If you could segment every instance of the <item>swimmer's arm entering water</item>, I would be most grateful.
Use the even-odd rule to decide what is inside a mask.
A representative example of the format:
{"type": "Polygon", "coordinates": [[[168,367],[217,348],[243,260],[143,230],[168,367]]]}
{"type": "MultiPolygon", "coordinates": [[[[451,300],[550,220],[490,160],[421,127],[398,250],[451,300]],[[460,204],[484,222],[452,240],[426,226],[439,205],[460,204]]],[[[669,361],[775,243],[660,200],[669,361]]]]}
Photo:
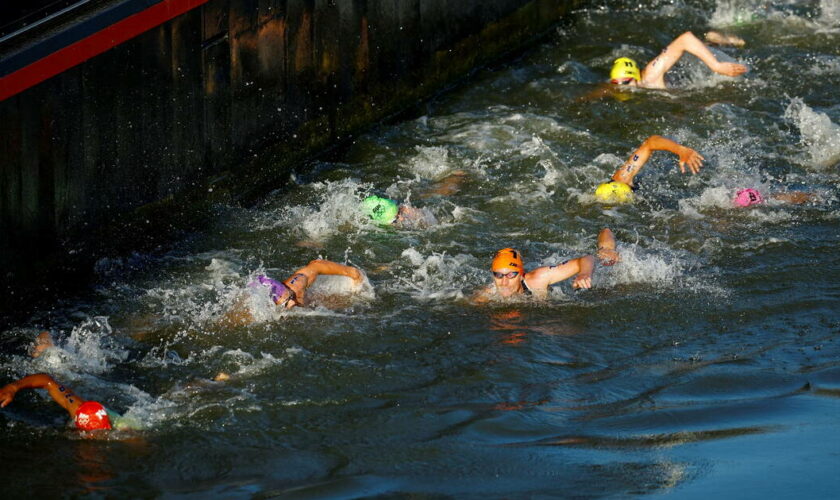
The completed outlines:
{"type": "Polygon", "coordinates": [[[684,52],[688,52],[696,56],[714,72],[727,76],[733,77],[741,75],[747,72],[748,68],[741,64],[719,61],[704,43],[691,32],[685,32],[674,40],[655,58],[645,67],[641,74],[642,78],[639,85],[648,88],[666,88],[664,76],[682,56],[684,52]]]}
{"type": "Polygon", "coordinates": [[[630,156],[627,160],[612,176],[612,180],[633,186],[633,178],[637,175],[648,160],[652,152],[660,150],[668,151],[678,156],[681,173],[685,173],[685,167],[688,166],[692,174],[696,174],[702,166],[703,158],[697,151],[679,144],[662,136],[654,135],[644,141],[630,156]]]}
{"type": "Polygon", "coordinates": [[[305,266],[297,270],[291,277],[284,281],[284,284],[294,291],[296,295],[295,305],[303,305],[305,297],[305,292],[315,281],[319,275],[336,275],[348,277],[353,280],[354,284],[359,285],[363,282],[364,278],[362,272],[358,269],[352,266],[344,265],[326,260],[318,259],[310,262],[305,266]]]}
{"type": "Polygon", "coordinates": [[[41,373],[24,377],[17,381],[0,388],[0,408],[4,407],[12,402],[17,392],[22,389],[46,389],[53,400],[61,406],[69,413],[71,418],[75,418],[76,410],[86,401],[74,394],[70,388],[60,384],[47,374],[41,373]]]}
{"type": "Polygon", "coordinates": [[[601,264],[605,266],[611,266],[620,261],[620,256],[616,249],[616,243],[615,238],[612,232],[609,228],[605,228],[598,234],[597,245],[597,257],[601,264]]]}
{"type": "Polygon", "coordinates": [[[326,260],[318,259],[310,262],[305,266],[297,270],[286,282],[287,285],[298,285],[298,279],[300,274],[305,279],[304,288],[307,288],[313,284],[319,275],[336,275],[345,276],[352,279],[357,284],[362,284],[363,276],[359,269],[352,266],[344,265],[326,260]]]}

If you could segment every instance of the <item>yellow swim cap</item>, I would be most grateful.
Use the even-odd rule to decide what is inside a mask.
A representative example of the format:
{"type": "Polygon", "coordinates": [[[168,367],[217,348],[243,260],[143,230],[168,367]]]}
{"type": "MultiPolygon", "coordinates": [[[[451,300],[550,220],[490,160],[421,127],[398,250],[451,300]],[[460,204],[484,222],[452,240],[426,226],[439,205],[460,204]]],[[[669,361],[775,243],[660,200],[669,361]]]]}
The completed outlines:
{"type": "Polygon", "coordinates": [[[615,60],[610,73],[610,80],[620,80],[628,78],[632,78],[638,81],[641,79],[639,68],[634,60],[624,57],[622,57],[615,60]]]}
{"type": "Polygon", "coordinates": [[[632,201],[633,197],[633,192],[631,187],[624,183],[616,181],[611,181],[599,185],[595,191],[595,196],[601,203],[624,203],[632,201]]]}

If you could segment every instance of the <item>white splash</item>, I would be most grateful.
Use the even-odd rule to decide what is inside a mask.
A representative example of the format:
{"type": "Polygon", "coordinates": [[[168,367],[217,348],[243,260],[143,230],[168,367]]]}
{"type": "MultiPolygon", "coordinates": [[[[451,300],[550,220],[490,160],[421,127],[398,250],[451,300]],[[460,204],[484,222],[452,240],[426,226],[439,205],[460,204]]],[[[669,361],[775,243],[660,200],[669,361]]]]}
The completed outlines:
{"type": "Polygon", "coordinates": [[[716,7],[709,20],[709,24],[714,27],[726,27],[752,23],[757,21],[766,14],[767,7],[762,5],[767,3],[760,0],[717,0],[716,7]]]}
{"type": "Polygon", "coordinates": [[[836,165],[840,160],[840,126],[832,122],[826,114],[815,111],[809,107],[799,98],[792,98],[790,103],[785,112],[785,118],[793,123],[798,127],[801,137],[801,142],[807,150],[809,157],[806,161],[808,165],[823,170],[836,165]]]}
{"type": "Polygon", "coordinates": [[[427,258],[414,248],[408,248],[402,252],[402,257],[408,260],[414,268],[409,278],[400,278],[400,284],[415,297],[421,299],[460,298],[464,297],[463,288],[469,286],[468,278],[463,271],[472,262],[472,257],[462,254],[451,256],[444,253],[432,253],[427,258]]]}
{"type": "Polygon", "coordinates": [[[419,146],[415,146],[417,154],[408,160],[408,169],[413,173],[425,179],[430,179],[434,180],[439,179],[456,169],[451,164],[449,157],[449,152],[447,148],[439,146],[433,147],[419,146]]]}
{"type": "Polygon", "coordinates": [[[840,1],[836,0],[820,0],[820,13],[819,22],[822,24],[835,27],[840,25],[840,1]]]}
{"type": "Polygon", "coordinates": [[[113,331],[106,317],[101,316],[87,319],[73,329],[64,343],[55,338],[56,343],[53,347],[46,349],[40,357],[35,359],[33,363],[38,370],[65,376],[75,376],[80,373],[93,374],[100,374],[110,370],[114,363],[123,362],[129,354],[113,337],[113,331]]]}
{"type": "Polygon", "coordinates": [[[683,275],[684,263],[676,258],[667,258],[660,255],[652,254],[634,245],[620,245],[618,249],[621,256],[621,262],[610,268],[601,268],[596,275],[596,280],[605,282],[607,286],[613,286],[619,284],[642,283],[659,285],[675,283],[683,275]]]}

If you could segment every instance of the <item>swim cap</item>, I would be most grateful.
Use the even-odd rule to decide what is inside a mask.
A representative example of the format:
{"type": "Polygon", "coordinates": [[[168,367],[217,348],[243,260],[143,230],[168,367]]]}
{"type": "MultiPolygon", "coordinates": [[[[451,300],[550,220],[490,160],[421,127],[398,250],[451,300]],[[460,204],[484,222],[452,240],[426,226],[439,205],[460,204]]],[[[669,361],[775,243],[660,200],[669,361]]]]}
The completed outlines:
{"type": "Polygon", "coordinates": [[[263,275],[258,275],[255,280],[248,284],[249,287],[254,287],[262,285],[270,287],[270,297],[275,304],[279,304],[283,296],[292,292],[283,283],[263,275]]]}
{"type": "Polygon", "coordinates": [[[639,69],[635,61],[626,57],[622,57],[615,60],[610,73],[610,80],[618,80],[628,78],[632,78],[638,81],[641,79],[639,69]]]}
{"type": "Polygon", "coordinates": [[[758,204],[764,201],[762,197],[758,191],[752,188],[746,188],[738,191],[733,201],[735,205],[742,207],[747,207],[754,204],[758,204]]]}
{"type": "Polygon", "coordinates": [[[523,270],[522,254],[516,250],[510,248],[506,248],[498,251],[495,255],[491,265],[491,270],[494,271],[505,268],[512,268],[521,271],[523,270]]]}
{"type": "Polygon", "coordinates": [[[104,406],[97,402],[93,401],[86,401],[76,410],[75,417],[75,423],[77,428],[86,431],[102,429],[111,429],[112,427],[107,411],[104,406]]]}
{"type": "Polygon", "coordinates": [[[367,215],[376,222],[385,225],[393,223],[397,216],[399,211],[397,203],[390,199],[377,196],[369,196],[362,201],[362,208],[367,215]]]}
{"type": "Polygon", "coordinates": [[[611,181],[609,182],[600,184],[595,191],[595,196],[601,203],[624,203],[632,201],[633,197],[632,187],[624,183],[616,181],[611,181]]]}

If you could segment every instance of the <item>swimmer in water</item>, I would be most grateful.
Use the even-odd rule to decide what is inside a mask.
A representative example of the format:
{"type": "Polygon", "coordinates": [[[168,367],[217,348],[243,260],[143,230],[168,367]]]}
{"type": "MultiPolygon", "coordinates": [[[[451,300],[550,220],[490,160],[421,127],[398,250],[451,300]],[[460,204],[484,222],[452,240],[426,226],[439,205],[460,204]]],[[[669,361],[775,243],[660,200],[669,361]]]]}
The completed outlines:
{"type": "MultiPolygon", "coordinates": [[[[493,276],[493,283],[476,293],[473,299],[473,303],[483,303],[495,298],[507,298],[515,296],[533,296],[544,299],[547,295],[549,286],[575,276],[571,287],[587,289],[591,287],[591,279],[595,267],[596,257],[589,255],[565,261],[555,266],[543,266],[530,271],[525,271],[521,252],[511,248],[505,248],[497,252],[491,264],[491,272],[493,276]]],[[[616,250],[616,242],[611,229],[605,228],[598,234],[598,245],[597,258],[603,266],[611,266],[619,261],[620,257],[616,250]]]]}
{"type": "Polygon", "coordinates": [[[632,201],[633,193],[637,188],[633,181],[635,177],[641,170],[650,157],[653,151],[668,151],[678,156],[678,160],[681,173],[685,173],[687,168],[694,175],[701,169],[704,158],[695,150],[658,135],[654,135],[646,139],[615,172],[609,181],[600,185],[596,188],[595,195],[598,200],[605,203],[620,203],[632,201]]]}
{"type": "MultiPolygon", "coordinates": [[[[361,211],[376,223],[383,226],[419,227],[433,225],[437,223],[433,215],[428,211],[421,208],[414,207],[407,203],[401,203],[386,197],[372,195],[365,198],[361,204],[361,211]]],[[[467,173],[462,170],[456,170],[434,184],[434,186],[421,194],[420,198],[428,198],[434,196],[447,196],[455,194],[459,191],[467,173]]]]}
{"type": "MultiPolygon", "coordinates": [[[[714,72],[725,76],[736,77],[746,73],[748,69],[745,65],[736,63],[719,61],[706,45],[692,33],[687,31],[674,40],[640,72],[636,62],[629,58],[623,57],[616,59],[610,73],[610,83],[617,85],[625,85],[656,89],[666,89],[665,75],[687,51],[696,56],[714,72]]],[[[717,32],[711,32],[706,35],[706,39],[718,44],[743,45],[743,39],[729,35],[724,35],[717,32]]]]}
{"type": "MultiPolygon", "coordinates": [[[[733,199],[733,205],[737,207],[745,208],[750,206],[764,203],[765,199],[758,190],[751,188],[746,188],[738,191],[733,199]]],[[[772,193],[768,195],[770,199],[792,204],[803,204],[811,201],[815,198],[815,194],[799,191],[784,192],[772,193]]]]}
{"type": "Polygon", "coordinates": [[[425,213],[422,209],[405,204],[399,204],[395,201],[388,198],[373,195],[365,198],[362,202],[362,211],[372,220],[376,223],[383,226],[394,225],[413,225],[424,222],[427,217],[425,213]]]}
{"type": "Polygon", "coordinates": [[[66,410],[78,429],[86,431],[117,429],[121,430],[130,429],[136,427],[131,422],[118,414],[106,408],[99,402],[84,399],[78,396],[68,387],[61,384],[48,374],[41,373],[27,376],[6,385],[0,389],[0,408],[4,408],[13,401],[18,391],[24,389],[45,389],[55,402],[66,410]]]}
{"type": "MultiPolygon", "coordinates": [[[[364,281],[364,275],[359,269],[352,266],[339,264],[331,261],[318,259],[310,262],[305,266],[297,270],[288,278],[282,282],[260,275],[247,286],[254,288],[265,288],[276,306],[283,309],[288,309],[298,306],[305,306],[305,297],[306,291],[317,279],[321,275],[335,275],[349,277],[355,285],[360,286],[364,281]]],[[[222,318],[221,322],[228,326],[234,326],[252,323],[254,319],[245,302],[241,301],[222,318]]]]}

